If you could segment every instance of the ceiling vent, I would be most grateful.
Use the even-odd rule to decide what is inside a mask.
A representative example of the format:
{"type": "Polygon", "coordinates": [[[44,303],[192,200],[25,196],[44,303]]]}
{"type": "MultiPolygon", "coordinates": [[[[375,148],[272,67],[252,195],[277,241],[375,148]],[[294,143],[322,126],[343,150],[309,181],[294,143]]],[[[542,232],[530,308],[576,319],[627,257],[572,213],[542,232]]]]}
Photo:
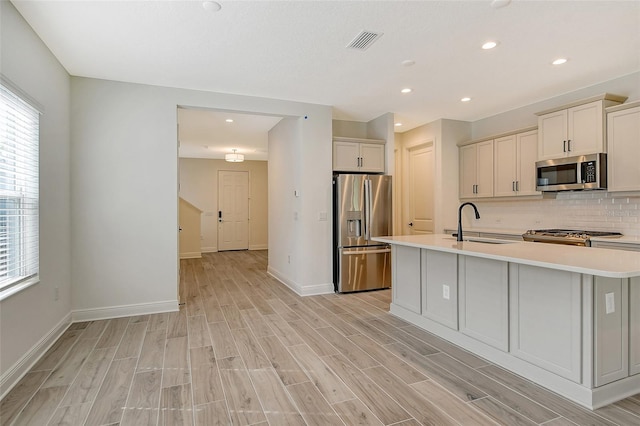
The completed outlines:
{"type": "Polygon", "coordinates": [[[377,33],[369,31],[363,30],[345,47],[352,49],[359,50],[363,51],[369,48],[377,39],[383,35],[383,33],[377,33]]]}

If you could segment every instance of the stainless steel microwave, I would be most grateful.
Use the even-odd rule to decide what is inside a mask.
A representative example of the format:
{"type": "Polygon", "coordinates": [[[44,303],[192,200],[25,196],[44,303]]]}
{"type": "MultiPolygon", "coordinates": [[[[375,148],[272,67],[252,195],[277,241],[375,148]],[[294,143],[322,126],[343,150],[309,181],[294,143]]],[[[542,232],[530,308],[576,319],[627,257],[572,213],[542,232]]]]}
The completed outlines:
{"type": "Polygon", "coordinates": [[[606,189],[607,185],[607,158],[605,153],[562,158],[553,160],[536,161],[537,191],[589,190],[606,189]]]}

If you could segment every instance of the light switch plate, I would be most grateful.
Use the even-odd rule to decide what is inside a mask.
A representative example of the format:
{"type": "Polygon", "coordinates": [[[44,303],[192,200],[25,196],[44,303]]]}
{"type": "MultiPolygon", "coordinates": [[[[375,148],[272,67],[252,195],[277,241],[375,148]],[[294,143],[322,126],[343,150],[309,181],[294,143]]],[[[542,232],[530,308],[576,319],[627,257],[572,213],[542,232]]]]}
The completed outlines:
{"type": "Polygon", "coordinates": [[[447,300],[451,299],[450,298],[450,287],[447,285],[443,285],[443,298],[447,300]]]}
{"type": "Polygon", "coordinates": [[[606,314],[610,314],[614,312],[615,312],[615,296],[613,292],[609,293],[605,293],[605,310],[606,314]]]}

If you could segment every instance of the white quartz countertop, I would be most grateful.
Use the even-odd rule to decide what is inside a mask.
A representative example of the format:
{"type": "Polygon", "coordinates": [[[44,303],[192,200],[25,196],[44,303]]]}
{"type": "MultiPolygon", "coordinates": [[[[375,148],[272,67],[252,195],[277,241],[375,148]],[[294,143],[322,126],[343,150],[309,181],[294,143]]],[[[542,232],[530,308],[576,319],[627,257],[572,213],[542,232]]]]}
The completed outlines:
{"type": "Polygon", "coordinates": [[[554,269],[613,278],[627,278],[640,276],[640,252],[636,252],[589,247],[585,247],[529,242],[510,242],[506,244],[489,244],[480,242],[468,241],[458,242],[448,234],[430,234],[428,235],[415,235],[372,238],[374,241],[459,254],[554,269]]]}
{"type": "Polygon", "coordinates": [[[634,236],[623,236],[621,237],[590,237],[591,241],[609,242],[613,243],[628,244],[640,244],[640,237],[634,236]]]}

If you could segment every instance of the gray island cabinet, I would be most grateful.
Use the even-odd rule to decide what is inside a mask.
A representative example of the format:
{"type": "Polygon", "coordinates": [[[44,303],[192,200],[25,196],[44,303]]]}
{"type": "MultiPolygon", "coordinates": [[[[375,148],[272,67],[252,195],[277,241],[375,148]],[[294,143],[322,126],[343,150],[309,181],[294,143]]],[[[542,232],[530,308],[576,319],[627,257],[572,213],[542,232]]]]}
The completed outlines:
{"type": "Polygon", "coordinates": [[[591,409],[595,409],[640,392],[640,253],[524,242],[497,244],[470,241],[458,242],[446,235],[415,235],[375,238],[392,245],[393,275],[391,313],[422,328],[591,409]]]}

